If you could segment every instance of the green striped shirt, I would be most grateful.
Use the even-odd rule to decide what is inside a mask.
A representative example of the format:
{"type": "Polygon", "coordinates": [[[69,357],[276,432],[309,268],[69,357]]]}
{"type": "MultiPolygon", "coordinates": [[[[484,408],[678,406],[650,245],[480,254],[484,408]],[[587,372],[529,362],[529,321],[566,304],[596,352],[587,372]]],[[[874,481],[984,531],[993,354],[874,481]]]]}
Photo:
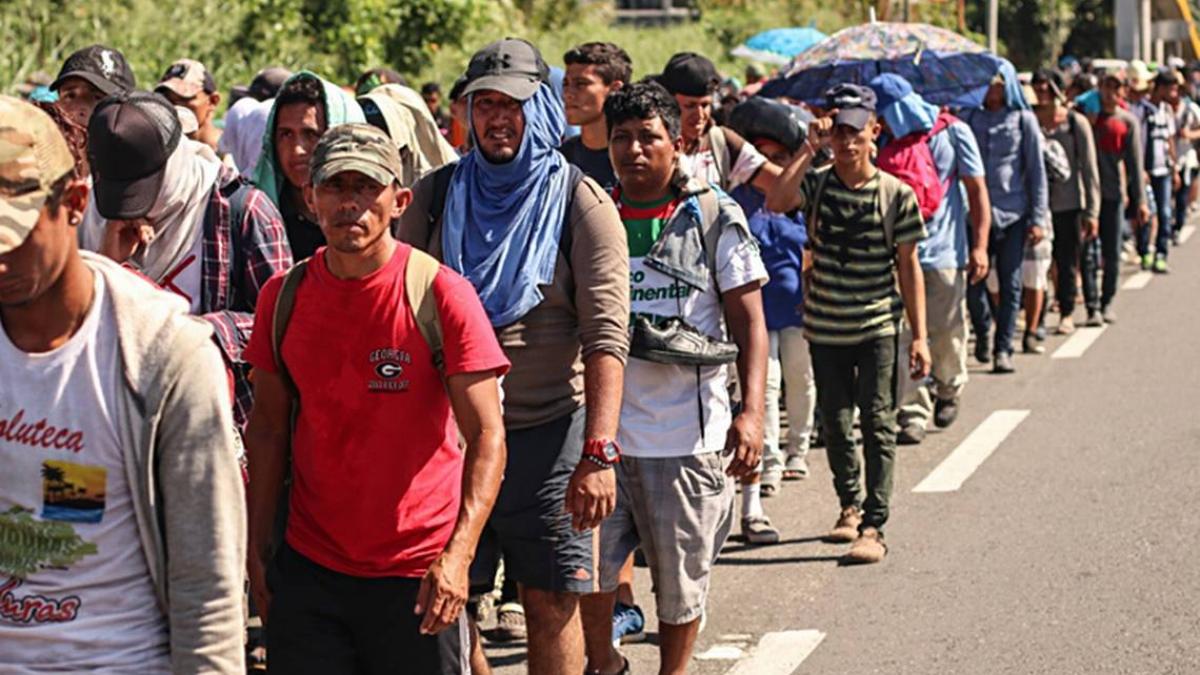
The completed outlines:
{"type": "MultiPolygon", "coordinates": [[[[887,247],[879,201],[879,178],[878,173],[859,189],[848,189],[831,168],[822,192],[815,238],[810,235],[814,269],[805,302],[805,334],[812,343],[835,346],[856,345],[869,340],[895,335],[903,312],[903,303],[895,281],[895,245],[924,240],[926,232],[915,197],[910,190],[897,191],[897,197],[903,201],[898,205],[892,251],[887,247]]],[[[816,192],[820,174],[810,172],[801,186],[802,204],[808,204],[816,192]]]]}

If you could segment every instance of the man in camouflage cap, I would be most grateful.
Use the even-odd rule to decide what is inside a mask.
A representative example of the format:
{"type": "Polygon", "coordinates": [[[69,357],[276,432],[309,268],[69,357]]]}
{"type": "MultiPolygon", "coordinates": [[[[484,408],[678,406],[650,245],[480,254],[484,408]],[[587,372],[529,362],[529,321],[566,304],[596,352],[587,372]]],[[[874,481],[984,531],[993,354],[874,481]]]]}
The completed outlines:
{"type": "Polygon", "coordinates": [[[242,578],[245,549],[245,509],[226,379],[208,324],[190,320],[182,302],[107,259],[78,250],[76,230],[88,201],[88,186],[74,175],[74,160],[55,123],[44,112],[14,98],[0,97],[0,416],[0,540],[16,545],[0,558],[0,604],[25,610],[0,616],[0,636],[6,666],[27,670],[139,672],[238,672],[243,670],[242,578]]]}
{"type": "Polygon", "coordinates": [[[468,595],[468,567],[498,491],[506,457],[497,378],[509,367],[473,286],[462,277],[392,236],[390,225],[408,206],[412,193],[400,183],[401,164],[397,148],[385,133],[367,124],[335,125],[321,137],[312,154],[311,183],[304,195],[328,243],[285,275],[273,277],[260,294],[253,334],[243,356],[254,366],[255,402],[246,436],[250,474],[250,586],[266,627],[271,672],[369,672],[466,673],[467,623],[461,612],[468,595]],[[273,552],[273,528],[289,456],[293,478],[284,544],[273,552]],[[462,453],[451,415],[467,444],[462,453]],[[293,396],[303,401],[292,424],[293,396]]]}

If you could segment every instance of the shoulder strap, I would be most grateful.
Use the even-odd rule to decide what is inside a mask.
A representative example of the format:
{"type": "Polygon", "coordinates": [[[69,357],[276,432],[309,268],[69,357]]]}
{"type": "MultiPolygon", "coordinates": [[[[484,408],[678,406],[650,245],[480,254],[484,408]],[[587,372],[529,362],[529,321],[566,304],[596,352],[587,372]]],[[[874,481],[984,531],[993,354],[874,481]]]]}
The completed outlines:
{"type": "Polygon", "coordinates": [[[279,294],[277,298],[272,317],[272,347],[275,364],[281,378],[294,399],[298,399],[299,393],[282,356],[282,346],[287,327],[294,309],[298,287],[304,276],[308,262],[307,258],[297,263],[285,274],[279,294]]]}
{"type": "Polygon", "coordinates": [[[457,163],[453,162],[437,169],[434,173],[432,179],[432,191],[431,200],[427,216],[428,222],[428,236],[432,236],[433,232],[441,221],[443,216],[449,186],[457,163]]]}
{"type": "Polygon", "coordinates": [[[231,250],[230,260],[231,264],[229,280],[230,284],[229,295],[230,307],[237,307],[240,297],[238,291],[242,283],[241,272],[244,268],[244,257],[243,245],[246,238],[245,222],[247,201],[250,191],[254,186],[243,177],[239,176],[221,187],[221,193],[229,205],[230,246],[231,250]]]}
{"type": "Polygon", "coordinates": [[[720,177],[719,186],[723,190],[728,190],[729,173],[731,169],[729,150],[724,130],[721,126],[714,124],[707,133],[712,156],[720,177]]]}
{"type": "Polygon", "coordinates": [[[568,173],[569,196],[564,215],[559,241],[559,250],[569,266],[571,262],[571,254],[573,243],[574,233],[570,217],[576,193],[580,184],[586,177],[582,170],[573,164],[567,163],[568,173]]]}
{"type": "Polygon", "coordinates": [[[807,207],[806,222],[807,233],[810,239],[816,240],[820,204],[828,178],[833,169],[829,168],[818,172],[817,184],[816,189],[807,207]]]}
{"type": "Polygon", "coordinates": [[[718,297],[722,296],[718,280],[718,270],[717,251],[721,234],[719,219],[719,199],[714,187],[697,194],[701,215],[701,238],[705,250],[707,265],[718,297]]]}
{"type": "Polygon", "coordinates": [[[443,332],[437,310],[435,293],[433,288],[440,266],[435,258],[413,247],[410,252],[405,271],[405,294],[420,333],[432,352],[434,367],[444,376],[443,332]]]}
{"type": "Polygon", "coordinates": [[[898,206],[899,189],[904,184],[899,179],[881,170],[880,175],[879,194],[882,224],[884,232],[885,244],[890,251],[894,245],[894,237],[898,206]]]}

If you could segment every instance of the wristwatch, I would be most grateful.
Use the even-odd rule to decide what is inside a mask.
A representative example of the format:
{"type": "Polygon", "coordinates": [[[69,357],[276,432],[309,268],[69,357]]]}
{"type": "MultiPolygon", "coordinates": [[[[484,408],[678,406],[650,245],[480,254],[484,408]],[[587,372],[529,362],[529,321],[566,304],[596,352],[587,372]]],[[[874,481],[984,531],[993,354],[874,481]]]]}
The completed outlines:
{"type": "Polygon", "coordinates": [[[585,443],[582,455],[583,459],[603,468],[611,468],[620,461],[621,451],[616,440],[602,439],[590,439],[585,443]]]}

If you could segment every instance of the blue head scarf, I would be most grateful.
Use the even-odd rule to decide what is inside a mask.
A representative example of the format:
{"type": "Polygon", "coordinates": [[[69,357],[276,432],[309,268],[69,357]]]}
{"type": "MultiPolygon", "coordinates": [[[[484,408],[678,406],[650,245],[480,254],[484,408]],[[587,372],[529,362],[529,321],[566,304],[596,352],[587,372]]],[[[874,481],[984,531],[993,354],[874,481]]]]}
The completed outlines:
{"type": "Polygon", "coordinates": [[[568,168],[565,159],[556,150],[565,129],[565,114],[561,103],[551,88],[543,83],[532,97],[521,104],[526,124],[519,151],[511,161],[498,165],[487,160],[479,150],[472,121],[469,125],[475,148],[458,163],[448,189],[443,220],[442,242],[444,263],[473,282],[493,326],[505,326],[524,316],[544,299],[538,286],[552,283],[566,206],[569,200],[568,168]]]}
{"type": "Polygon", "coordinates": [[[1030,106],[1026,98],[1016,71],[1012,63],[1006,59],[1002,59],[998,74],[1004,78],[1005,107],[1009,110],[1031,110],[1030,106]]]}
{"type": "Polygon", "coordinates": [[[902,138],[914,132],[923,132],[931,130],[935,125],[940,111],[938,107],[925,101],[912,87],[906,79],[894,73],[886,73],[875,77],[870,83],[871,89],[876,93],[878,114],[887,124],[890,133],[893,138],[902,138]]]}

